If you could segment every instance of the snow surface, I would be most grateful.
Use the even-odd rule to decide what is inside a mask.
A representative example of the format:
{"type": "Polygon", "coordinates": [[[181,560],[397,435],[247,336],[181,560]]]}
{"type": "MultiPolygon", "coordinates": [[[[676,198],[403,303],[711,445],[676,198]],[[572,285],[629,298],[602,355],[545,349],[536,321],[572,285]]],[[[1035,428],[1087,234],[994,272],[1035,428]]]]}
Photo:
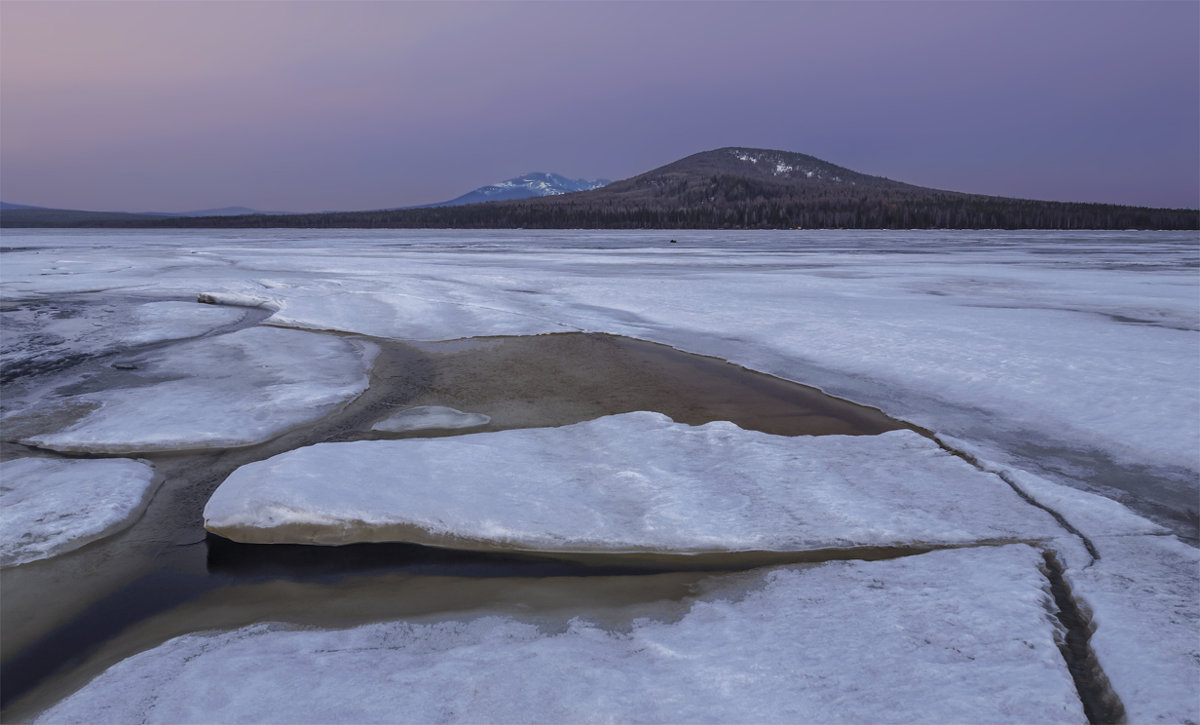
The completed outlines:
{"type": "Polygon", "coordinates": [[[809,383],[936,430],[984,444],[993,458],[1026,467],[1042,460],[1029,443],[1064,451],[1099,451],[1122,465],[1200,469],[1200,376],[1196,375],[1196,332],[1200,327],[1197,241],[1193,233],[813,232],[672,232],[682,243],[668,247],[661,232],[280,232],[227,232],[228,242],[201,232],[132,234],[139,247],[123,249],[121,269],[99,255],[113,255],[111,233],[24,233],[13,246],[69,242],[77,258],[98,261],[43,277],[45,254],[5,253],[5,292],[119,289],[176,294],[179,290],[248,296],[276,309],[272,324],[420,340],[581,330],[603,331],[649,339],[809,383]]]}
{"type": "Polygon", "coordinates": [[[633,335],[724,358],[755,369],[811,383],[943,432],[985,444],[993,458],[1036,466],[1040,453],[1026,449],[1031,441],[1066,450],[1092,449],[1133,465],[1176,465],[1200,472],[1200,376],[1195,375],[1199,260],[1195,233],[1045,232],[672,232],[682,243],[666,249],[662,232],[501,232],[237,231],[134,232],[74,231],[5,232],[8,245],[1,282],[7,300],[29,295],[43,299],[101,289],[145,296],[177,296],[180,291],[242,294],[281,308],[272,322],[416,340],[585,329],[633,335]]]}
{"type": "Polygon", "coordinates": [[[317,444],[246,465],[230,475],[212,495],[203,513],[207,530],[236,539],[280,543],[347,543],[356,541],[409,540],[542,551],[608,552],[797,551],[832,548],[926,544],[966,544],[989,540],[1046,539],[1066,534],[1046,513],[1025,503],[998,477],[981,472],[910,430],[873,436],[780,437],[743,429],[722,421],[692,428],[657,413],[639,411],[557,428],[523,429],[442,438],[317,444]]]}
{"type": "Polygon", "coordinates": [[[976,447],[963,440],[939,436],[940,441],[955,450],[973,457],[985,470],[1001,474],[1020,489],[1023,494],[1029,496],[1040,504],[1064,515],[1072,526],[1090,536],[1125,536],[1143,534],[1167,534],[1167,529],[1135,513],[1120,503],[1109,498],[1061,485],[1029,472],[987,460],[976,447]]]}
{"type": "Polygon", "coordinates": [[[1101,666],[1125,706],[1129,723],[1183,723],[1200,721],[1200,552],[1172,536],[1101,536],[1093,539],[1102,557],[1090,567],[1067,570],[1066,575],[1077,598],[1092,612],[1094,631],[1090,642],[1101,666]]]}
{"type": "Polygon", "coordinates": [[[146,463],[127,459],[67,460],[40,458],[20,458],[0,463],[0,566],[13,566],[71,551],[126,527],[139,515],[156,487],[153,468],[146,463]]]}
{"type": "Polygon", "coordinates": [[[478,427],[488,424],[491,420],[490,416],[478,413],[465,413],[456,409],[443,406],[416,406],[394,414],[372,426],[372,430],[387,432],[405,432],[421,430],[454,429],[466,429],[478,427]]]}
{"type": "MultiPolygon", "coordinates": [[[[1052,542],[1060,552],[1069,547],[1067,578],[1099,622],[1095,642],[1114,687],[1138,720],[1200,721],[1200,661],[1187,651],[1198,640],[1195,550],[1183,547],[1110,500],[1061,488],[1062,481],[1138,505],[1138,497],[1193,522],[1200,493],[1200,383],[1197,336],[1200,325],[1200,244],[1195,232],[960,232],[358,231],[234,230],[230,231],[6,230],[0,277],[6,312],[29,301],[52,305],[68,298],[102,306],[118,296],[166,300],[202,293],[275,311],[271,323],[416,340],[583,330],[610,332],[652,340],[814,385],[966,443],[989,467],[1010,472],[1025,491],[1056,509],[1104,554],[1097,563],[1069,537],[1052,542]]],[[[0,342],[10,340],[6,315],[0,342]]]]}
{"type": "MultiPolygon", "coordinates": [[[[1055,541],[1056,556],[1067,564],[1065,575],[1075,599],[1091,617],[1091,646],[1112,687],[1122,701],[1130,723],[1147,722],[1180,723],[1200,720],[1200,551],[1166,534],[1166,530],[1110,499],[1057,484],[1028,472],[982,460],[985,469],[1001,473],[1031,498],[1057,512],[1093,545],[1097,558],[1064,540],[1055,541]]],[[[945,442],[968,453],[975,453],[967,442],[952,439],[945,442]]]]}
{"type": "Polygon", "coordinates": [[[362,393],[367,387],[369,366],[377,347],[329,335],[257,326],[224,335],[178,344],[137,358],[144,386],[106,390],[65,397],[62,402],[99,406],[76,423],[59,431],[27,437],[23,443],[62,451],[116,453],[163,450],[245,446],[267,440],[296,425],[320,418],[362,393]]]}
{"type": "Polygon", "coordinates": [[[1039,572],[1040,555],[1025,545],[937,552],[881,562],[832,562],[810,569],[778,569],[726,578],[749,591],[700,597],[679,621],[635,620],[629,632],[614,632],[577,618],[560,631],[510,617],[482,616],[427,622],[389,622],[339,631],[294,630],[280,625],[256,625],[231,632],[188,634],[118,663],[36,720],[41,723],[110,722],[174,723],[179,722],[896,722],[1048,723],[1087,722],[1056,645],[1045,578],[1039,572]]]}

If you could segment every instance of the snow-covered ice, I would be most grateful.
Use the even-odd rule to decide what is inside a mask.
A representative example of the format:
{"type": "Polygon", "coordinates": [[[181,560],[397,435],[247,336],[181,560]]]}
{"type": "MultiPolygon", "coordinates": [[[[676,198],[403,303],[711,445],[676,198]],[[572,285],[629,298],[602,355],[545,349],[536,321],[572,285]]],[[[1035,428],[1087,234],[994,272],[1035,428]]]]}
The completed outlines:
{"type": "Polygon", "coordinates": [[[140,344],[164,340],[187,338],[197,336],[218,327],[235,323],[245,315],[244,311],[231,308],[222,308],[190,302],[165,301],[142,304],[133,309],[134,329],[122,336],[121,342],[125,344],[140,344]]]}
{"type": "Polygon", "coordinates": [[[26,457],[0,463],[0,566],[13,566],[49,557],[78,548],[124,528],[140,513],[156,486],[154,469],[146,463],[129,459],[67,460],[26,457]]]}
{"type": "Polygon", "coordinates": [[[147,296],[209,293],[232,300],[239,294],[275,311],[272,323],[417,340],[581,330],[605,331],[653,340],[812,384],[945,433],[974,440],[1018,464],[1037,464],[1042,453],[1027,448],[1031,440],[1048,449],[1100,451],[1121,463],[1200,470],[1200,386],[1195,375],[1198,247],[1193,233],[1047,232],[689,232],[668,249],[662,232],[473,232],[267,231],[263,232],[23,233],[12,242],[32,251],[5,252],[4,292],[12,296],[105,289],[147,296]]]}
{"type": "MultiPolygon", "coordinates": [[[[1091,648],[1125,709],[1129,722],[1196,722],[1200,712],[1200,551],[1166,534],[1166,530],[1108,498],[1055,483],[1025,471],[981,460],[983,468],[1002,473],[1027,495],[1055,511],[1092,544],[1096,558],[1065,540],[1055,541],[1056,555],[1067,564],[1064,575],[1076,600],[1091,618],[1091,648]]],[[[969,453],[975,452],[967,442],[952,439],[945,442],[969,453]]]]}
{"type": "MultiPolygon", "coordinates": [[[[1199,254],[1194,233],[1048,232],[689,232],[668,248],[663,232],[472,232],[268,231],[140,233],[120,253],[125,266],[111,265],[114,237],[103,233],[26,233],[13,244],[64,246],[75,260],[97,259],[101,264],[61,266],[50,253],[6,252],[4,279],[8,294],[101,289],[177,295],[179,291],[245,296],[276,312],[271,323],[416,340],[587,330],[629,335],[731,360],[754,369],[809,383],[945,433],[975,440],[994,455],[1021,465],[1039,465],[1047,450],[1101,452],[1120,464],[1200,470],[1200,385],[1195,374],[1199,254]]],[[[1085,486],[1090,472],[1081,471],[1076,482],[1085,486]]],[[[1044,470],[1067,470],[1057,462],[1044,470]]]]}
{"type": "Polygon", "coordinates": [[[1022,492],[1042,505],[1063,515],[1073,527],[1090,537],[1111,536],[1156,535],[1168,533],[1166,528],[1138,515],[1117,501],[1092,493],[1071,488],[1023,470],[991,461],[984,457],[978,448],[966,441],[947,436],[939,436],[939,441],[955,450],[971,457],[985,470],[1002,475],[1022,492]]]}
{"type": "Polygon", "coordinates": [[[176,301],[125,301],[90,304],[80,298],[36,299],[4,306],[0,311],[0,363],[3,367],[5,379],[63,366],[79,359],[118,351],[122,349],[162,341],[195,337],[237,322],[245,316],[244,310],[176,301]]]}
{"type": "Polygon", "coordinates": [[[373,425],[372,430],[397,433],[424,430],[437,430],[466,429],[487,425],[491,420],[490,416],[479,413],[466,413],[453,408],[442,406],[417,406],[400,411],[373,425]]]}
{"type": "Polygon", "coordinates": [[[615,632],[577,618],[561,631],[511,617],[488,616],[374,624],[341,631],[294,630],[280,625],[256,625],[231,632],[189,634],[116,664],[37,720],[46,723],[103,722],[897,722],[1087,722],[1055,641],[1046,580],[1039,571],[1040,555],[1028,546],[1018,545],[937,552],[882,562],[832,562],[810,569],[779,569],[729,578],[749,590],[702,595],[678,621],[635,620],[629,632],[615,632]]]}
{"type": "Polygon", "coordinates": [[[785,437],[744,430],[726,421],[691,427],[652,412],[636,412],[556,428],[522,429],[442,438],[316,444],[236,469],[216,490],[205,508],[205,528],[235,540],[281,543],[336,543],[397,540],[456,546],[575,552],[636,552],[800,551],[847,547],[966,544],[992,540],[1047,539],[1066,534],[1046,513],[1025,503],[999,477],[979,471],[913,431],[901,430],[874,436],[785,437]]]}
{"type": "Polygon", "coordinates": [[[1175,723],[1197,722],[1200,711],[1200,552],[1171,536],[1103,536],[1093,539],[1102,557],[1091,567],[1070,569],[1065,573],[1075,595],[1092,613],[1094,629],[1090,643],[1115,692],[1121,697],[1130,723],[1148,722],[1175,723]]]}
{"type": "Polygon", "coordinates": [[[27,437],[24,443],[62,451],[111,453],[244,446],[267,440],[295,425],[318,419],[362,393],[367,388],[369,367],[377,348],[372,344],[308,332],[256,326],[227,334],[178,344],[137,357],[137,376],[144,379],[139,387],[115,388],[66,397],[63,402],[97,407],[65,429],[27,437]]]}
{"type": "MultiPolygon", "coordinates": [[[[6,314],[18,305],[72,305],[67,315],[99,315],[95,345],[82,326],[60,345],[108,351],[118,326],[93,306],[166,301],[207,293],[220,303],[262,308],[272,324],[419,340],[584,330],[629,335],[720,358],[820,388],[924,426],[1011,480],[1090,539],[1101,558],[1095,561],[1072,536],[1048,542],[1063,558],[1074,595],[1096,618],[1095,649],[1132,721],[1200,721],[1196,552],[1114,501],[1119,500],[1194,538],[1200,474],[1200,307],[1200,245],[1194,232],[851,232],[295,231],[6,231],[0,285],[6,314]],[[1107,499],[1060,486],[1104,493],[1107,499]]],[[[50,335],[27,349],[59,360],[50,335]]],[[[1018,673],[1000,667],[988,682],[1003,688],[1018,673]]],[[[908,708],[909,687],[897,686],[890,707],[908,708]]],[[[1004,569],[979,559],[980,572],[1003,582],[1004,569]]],[[[881,601],[872,616],[891,616],[896,599],[881,601]]],[[[328,688],[354,688],[354,678],[333,678],[328,688]]],[[[312,634],[334,644],[346,633],[312,634]]],[[[904,662],[885,649],[878,662],[904,662]]],[[[941,610],[930,603],[921,616],[938,617],[941,610]]],[[[214,691],[213,702],[239,694],[214,691]]],[[[937,586],[953,588],[950,574],[937,586]]]]}
{"type": "Polygon", "coordinates": [[[802,381],[943,433],[972,440],[997,460],[1035,469],[1092,490],[1143,488],[1130,495],[1154,498],[1168,510],[1195,510],[1200,456],[1200,378],[1196,373],[1200,252],[1193,234],[940,232],[880,233],[690,233],[668,248],[659,232],[527,232],[390,234],[386,239],[355,231],[326,249],[307,249],[281,260],[270,251],[252,250],[235,255],[272,275],[217,281],[206,289],[269,295],[278,309],[271,321],[304,328],[350,330],[388,337],[419,340],[580,330],[624,334],[718,357],[784,378],[802,381]],[[1137,483],[1154,474],[1159,492],[1137,483]]]}

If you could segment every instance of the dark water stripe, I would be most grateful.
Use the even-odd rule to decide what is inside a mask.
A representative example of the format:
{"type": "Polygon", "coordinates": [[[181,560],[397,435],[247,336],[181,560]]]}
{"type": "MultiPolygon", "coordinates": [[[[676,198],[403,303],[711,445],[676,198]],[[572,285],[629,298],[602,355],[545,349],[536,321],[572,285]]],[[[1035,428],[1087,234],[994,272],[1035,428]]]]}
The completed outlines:
{"type": "Polygon", "coordinates": [[[942,547],[859,547],[798,552],[735,552],[700,555],[646,554],[578,554],[561,556],[452,550],[409,544],[357,544],[338,547],[238,544],[211,534],[205,542],[208,574],[188,573],[168,566],[134,581],[96,603],[0,665],[0,708],[6,708],[48,679],[78,667],[107,643],[140,622],[221,589],[280,580],[327,584],[387,574],[403,573],[416,576],[484,579],[648,576],[685,571],[731,572],[771,565],[844,560],[881,560],[920,554],[942,547]]]}
{"type": "Polygon", "coordinates": [[[94,603],[78,615],[0,665],[0,708],[6,707],[49,677],[81,664],[104,643],[133,624],[195,598],[216,587],[217,581],[167,568],[154,572],[131,583],[112,595],[94,603]]]}
{"type": "Polygon", "coordinates": [[[1063,626],[1066,633],[1059,647],[1071,675],[1088,721],[1094,725],[1126,722],[1126,713],[1123,704],[1111,685],[1090,644],[1093,625],[1075,600],[1064,576],[1064,567],[1053,552],[1046,550],[1043,554],[1045,565],[1044,573],[1049,581],[1056,608],[1054,615],[1063,626]]]}
{"type": "Polygon", "coordinates": [[[364,544],[340,547],[235,544],[211,535],[208,540],[208,574],[188,573],[172,567],[159,569],[130,583],[96,603],[0,665],[0,709],[9,706],[46,679],[80,665],[105,644],[135,624],[224,587],[280,579],[311,582],[332,583],[348,578],[402,572],[415,575],[471,578],[624,576],[662,573],[670,568],[648,565],[598,565],[548,558],[464,552],[404,544],[364,544]]]}

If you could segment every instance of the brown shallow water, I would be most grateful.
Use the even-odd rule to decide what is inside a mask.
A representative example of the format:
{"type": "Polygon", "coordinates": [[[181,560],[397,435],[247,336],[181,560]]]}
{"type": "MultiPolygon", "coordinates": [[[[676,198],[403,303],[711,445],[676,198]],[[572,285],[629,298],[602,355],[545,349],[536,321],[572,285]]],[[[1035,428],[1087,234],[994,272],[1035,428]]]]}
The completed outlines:
{"type": "Polygon", "coordinates": [[[779,435],[872,435],[907,426],[877,410],[832,397],[817,389],[766,375],[714,358],[684,353],[664,345],[606,334],[568,333],[527,337],[485,338],[420,346],[435,363],[436,374],[428,390],[414,398],[413,405],[442,405],[492,416],[492,429],[565,425],[612,414],[643,410],[658,411],[681,423],[695,425],[726,419],[743,428],[779,435]]]}
{"type": "MultiPolygon", "coordinates": [[[[401,545],[329,548],[238,545],[205,536],[201,512],[211,493],[236,467],[317,442],[457,434],[449,430],[398,434],[371,432],[373,423],[412,405],[437,405],[490,415],[491,424],[468,432],[566,425],[618,413],[649,409],[691,425],[726,419],[744,428],[780,435],[875,434],[908,426],[876,410],[827,396],[818,390],[661,345],[604,334],[566,333],[528,337],[499,337],[414,345],[382,339],[368,391],[325,419],[299,426],[263,444],[241,448],[145,455],[165,480],[141,518],[123,532],[54,558],[0,571],[0,653],[3,663],[5,722],[53,702],[113,662],[183,632],[269,620],[331,626],[447,611],[517,607],[527,614],[553,610],[546,598],[565,598],[590,611],[677,600],[708,571],[736,570],[789,560],[750,554],[718,560],[630,557],[569,561],[496,553],[468,553],[401,545]],[[446,581],[455,581],[453,599],[446,599],[446,581]]],[[[55,455],[8,442],[0,446],[0,456],[55,455]]],[[[914,551],[885,551],[874,556],[898,556],[914,551]]],[[[830,558],[845,558],[846,552],[830,552],[830,558]]]]}

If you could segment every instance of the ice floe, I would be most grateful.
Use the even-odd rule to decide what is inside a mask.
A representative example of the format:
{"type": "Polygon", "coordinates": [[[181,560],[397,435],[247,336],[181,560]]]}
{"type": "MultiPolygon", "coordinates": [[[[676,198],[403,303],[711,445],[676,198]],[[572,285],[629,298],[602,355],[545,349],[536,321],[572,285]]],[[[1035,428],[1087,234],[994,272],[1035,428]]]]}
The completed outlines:
{"type": "Polygon", "coordinates": [[[421,430],[456,429],[467,429],[487,425],[491,420],[490,416],[479,413],[465,413],[456,409],[443,406],[416,406],[394,414],[372,426],[372,430],[387,432],[405,432],[421,430]]]}
{"type": "Polygon", "coordinates": [[[991,461],[984,457],[979,448],[966,441],[948,436],[938,436],[938,440],[955,450],[972,457],[981,468],[1001,475],[1039,504],[1060,513],[1074,527],[1089,536],[1120,536],[1142,534],[1166,534],[1167,529],[1135,513],[1117,501],[1097,494],[1068,487],[1021,469],[991,461]]]}
{"type": "Polygon", "coordinates": [[[579,552],[641,552],[801,551],[827,548],[968,543],[989,540],[1043,539],[1066,534],[1046,513],[1023,502],[1006,483],[943,451],[933,442],[907,429],[874,436],[779,437],[746,430],[722,421],[693,428],[652,412],[636,412],[556,428],[515,430],[441,438],[316,444],[244,466],[229,476],[212,495],[204,511],[207,530],[241,541],[313,543],[401,540],[452,546],[579,552]]]}
{"type": "Polygon", "coordinates": [[[118,663],[36,720],[45,723],[104,722],[889,722],[1087,722],[1057,645],[1039,553],[1024,545],[937,552],[882,562],[832,562],[810,569],[780,569],[729,578],[742,589],[700,597],[678,621],[637,619],[628,632],[615,632],[579,618],[560,631],[516,618],[495,616],[374,624],[341,631],[298,630],[265,623],[230,632],[188,634],[118,663]]]}
{"type": "MultiPolygon", "coordinates": [[[[1197,686],[1200,677],[1200,551],[1179,541],[1162,527],[1138,515],[1112,499],[1057,484],[1028,472],[979,458],[982,467],[1002,474],[1038,503],[1055,511],[1091,545],[1090,553],[1062,538],[1054,543],[1055,555],[1066,564],[1064,575],[1093,629],[1090,645],[1131,722],[1196,722],[1200,714],[1197,686]]],[[[950,438],[946,443],[975,454],[968,443],[950,438]]]]}
{"type": "Polygon", "coordinates": [[[4,331],[0,343],[0,363],[4,370],[3,379],[50,371],[84,358],[118,351],[124,348],[162,341],[195,337],[237,322],[244,317],[245,311],[176,301],[145,302],[121,301],[90,304],[83,299],[69,298],[48,300],[34,299],[8,304],[0,313],[4,331]]]}
{"type": "Polygon", "coordinates": [[[144,462],[125,459],[67,460],[28,457],[5,461],[0,467],[0,566],[14,566],[64,553],[125,528],[142,510],[156,486],[154,469],[144,462]]]}
{"type": "Polygon", "coordinates": [[[293,426],[318,419],[362,393],[367,387],[369,365],[378,348],[374,345],[333,336],[285,329],[255,327],[224,335],[186,342],[139,356],[137,375],[144,383],[137,387],[114,388],[67,397],[60,402],[95,407],[76,423],[58,431],[29,436],[23,443],[62,451],[107,453],[244,446],[267,440],[293,426]]]}
{"type": "Polygon", "coordinates": [[[1171,536],[1098,536],[1093,539],[1102,557],[1090,566],[1068,569],[1065,574],[1075,596],[1092,616],[1091,646],[1100,665],[1123,704],[1130,723],[1149,722],[1174,723],[1197,722],[1200,712],[1200,552],[1171,536]]]}

